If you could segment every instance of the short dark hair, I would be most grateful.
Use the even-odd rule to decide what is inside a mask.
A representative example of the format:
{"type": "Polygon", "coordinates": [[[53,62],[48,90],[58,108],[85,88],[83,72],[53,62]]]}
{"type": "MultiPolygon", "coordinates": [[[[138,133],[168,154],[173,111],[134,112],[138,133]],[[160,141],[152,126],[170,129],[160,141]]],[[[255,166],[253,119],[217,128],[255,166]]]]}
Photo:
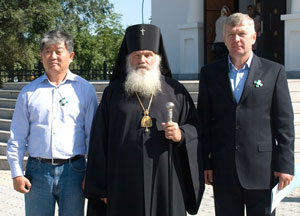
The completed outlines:
{"type": "Polygon", "coordinates": [[[247,7],[248,11],[250,9],[254,9],[254,6],[252,5],[248,5],[247,7]]]}
{"type": "Polygon", "coordinates": [[[52,30],[44,35],[41,40],[40,46],[40,50],[42,53],[45,44],[53,44],[64,43],[69,53],[73,52],[74,46],[74,41],[71,35],[62,30],[52,30]]]}

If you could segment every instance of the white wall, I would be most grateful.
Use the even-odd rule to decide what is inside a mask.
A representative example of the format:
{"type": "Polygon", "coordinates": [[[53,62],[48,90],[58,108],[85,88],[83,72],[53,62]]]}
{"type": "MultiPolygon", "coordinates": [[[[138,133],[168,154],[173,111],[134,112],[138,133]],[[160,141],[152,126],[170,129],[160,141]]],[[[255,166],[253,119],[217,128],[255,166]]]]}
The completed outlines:
{"type": "Polygon", "coordinates": [[[187,4],[188,0],[152,0],[152,23],[160,27],[162,34],[170,66],[173,74],[179,74],[180,63],[179,58],[179,34],[178,25],[186,23],[188,6],[187,4]]]}
{"type": "Polygon", "coordinates": [[[291,0],[287,0],[287,14],[290,14],[291,12],[291,0]]]}

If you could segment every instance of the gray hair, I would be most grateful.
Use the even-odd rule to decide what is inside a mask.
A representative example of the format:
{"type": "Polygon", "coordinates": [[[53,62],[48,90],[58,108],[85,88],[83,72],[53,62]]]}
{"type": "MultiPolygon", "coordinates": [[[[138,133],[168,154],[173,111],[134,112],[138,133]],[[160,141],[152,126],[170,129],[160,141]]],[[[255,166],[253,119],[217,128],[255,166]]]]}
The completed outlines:
{"type": "Polygon", "coordinates": [[[246,14],[240,13],[235,13],[226,18],[226,19],[224,23],[223,30],[223,35],[225,35],[226,26],[234,27],[243,24],[248,24],[249,28],[254,31],[252,32],[254,33],[255,31],[254,20],[246,14]]]}
{"type": "Polygon", "coordinates": [[[64,43],[69,53],[73,52],[74,46],[74,41],[71,35],[62,30],[54,30],[45,34],[41,40],[40,46],[40,50],[42,53],[45,44],[55,44],[64,43]]]}

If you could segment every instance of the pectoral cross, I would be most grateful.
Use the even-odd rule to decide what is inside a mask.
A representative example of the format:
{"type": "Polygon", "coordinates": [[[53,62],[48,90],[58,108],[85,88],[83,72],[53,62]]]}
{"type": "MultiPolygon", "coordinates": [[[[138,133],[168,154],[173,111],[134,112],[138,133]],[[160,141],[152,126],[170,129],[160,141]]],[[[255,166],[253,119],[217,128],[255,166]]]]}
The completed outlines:
{"type": "Polygon", "coordinates": [[[140,30],[142,34],[143,36],[145,31],[143,28],[140,30]]]}

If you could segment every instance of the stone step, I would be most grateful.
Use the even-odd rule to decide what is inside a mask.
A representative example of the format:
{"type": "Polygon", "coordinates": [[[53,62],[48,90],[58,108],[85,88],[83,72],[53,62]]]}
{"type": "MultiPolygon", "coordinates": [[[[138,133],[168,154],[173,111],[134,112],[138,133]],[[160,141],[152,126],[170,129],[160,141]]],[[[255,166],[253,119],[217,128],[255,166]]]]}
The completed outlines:
{"type": "MultiPolygon", "coordinates": [[[[6,90],[21,90],[24,86],[28,84],[30,82],[8,82],[3,84],[3,89],[6,90]]],[[[199,81],[197,80],[180,80],[180,82],[186,86],[189,92],[190,91],[198,91],[198,87],[199,81]]],[[[288,79],[288,83],[290,91],[300,91],[300,79],[288,79]]],[[[103,91],[105,87],[109,84],[109,81],[90,81],[91,84],[93,84],[97,92],[99,92],[103,91]]]]}
{"type": "Polygon", "coordinates": [[[92,81],[94,82],[90,82],[94,87],[96,92],[103,92],[106,87],[108,86],[109,82],[107,81],[92,81]]]}
{"type": "Polygon", "coordinates": [[[8,140],[10,136],[10,131],[0,130],[0,142],[7,143],[8,140]]]}
{"type": "MultiPolygon", "coordinates": [[[[6,156],[7,143],[1,142],[0,143],[0,156],[6,156]]],[[[25,153],[25,156],[28,156],[27,150],[25,153]]]]}
{"type": "MultiPolygon", "coordinates": [[[[198,92],[199,85],[199,81],[197,80],[180,80],[179,82],[183,84],[187,90],[187,91],[192,92],[198,92]]],[[[300,79],[289,79],[288,82],[289,86],[289,90],[294,93],[300,92],[300,79]]],[[[96,81],[92,82],[89,82],[94,85],[96,92],[103,92],[105,88],[109,83],[108,81],[96,81]]],[[[299,97],[298,95],[297,97],[299,97]]]]}
{"type": "Polygon", "coordinates": [[[6,99],[0,98],[0,108],[7,108],[14,109],[16,101],[16,99],[6,99]]]}
{"type": "Polygon", "coordinates": [[[199,81],[197,80],[183,80],[179,81],[179,82],[184,85],[188,92],[198,92],[199,88],[199,81]]]}
{"type": "Polygon", "coordinates": [[[294,122],[296,123],[300,123],[300,114],[296,114],[298,113],[294,114],[294,122]]]}
{"type": "Polygon", "coordinates": [[[294,150],[295,153],[300,153],[300,139],[295,139],[295,143],[294,150]]]}
{"type": "Polygon", "coordinates": [[[30,82],[8,82],[3,84],[3,89],[6,90],[21,90],[24,86],[28,84],[30,82]]]}
{"type": "Polygon", "coordinates": [[[6,155],[6,151],[7,143],[1,142],[0,143],[0,156],[5,156],[6,155]]]}
{"type": "Polygon", "coordinates": [[[300,123],[296,123],[294,124],[295,130],[295,137],[296,139],[300,139],[300,123]]]}
{"type": "Polygon", "coordinates": [[[6,156],[0,156],[0,170],[10,170],[9,164],[7,160],[6,156]]]}
{"type": "MultiPolygon", "coordinates": [[[[15,106],[16,100],[17,99],[3,98],[0,97],[0,118],[12,118],[13,110],[15,106]],[[8,114],[7,114],[6,110],[10,109],[8,114]],[[2,115],[3,113],[3,117],[2,115]]],[[[294,113],[300,113],[300,109],[297,107],[299,107],[300,101],[298,101],[292,98],[292,99],[294,106],[294,113]],[[298,103],[296,104],[294,103],[298,103]]],[[[189,92],[194,102],[196,103],[198,98],[198,92],[189,92]]],[[[102,97],[103,93],[104,92],[97,92],[96,94],[97,94],[98,101],[99,103],[102,97]]],[[[299,97],[300,99],[300,96],[299,97]]]]}
{"type": "Polygon", "coordinates": [[[298,91],[290,91],[291,99],[293,102],[300,102],[300,86],[298,91]]]}
{"type": "MultiPolygon", "coordinates": [[[[10,170],[9,164],[7,160],[6,156],[0,156],[0,170],[10,170]]],[[[28,157],[24,157],[23,164],[24,169],[25,169],[28,157]]]]}
{"type": "Polygon", "coordinates": [[[300,79],[288,79],[288,84],[290,92],[291,91],[300,91],[300,79]]]}
{"type": "MultiPolygon", "coordinates": [[[[30,82],[19,82],[13,83],[15,82],[11,82],[9,83],[4,83],[3,86],[3,90],[21,90],[24,86],[28,84],[30,82]]],[[[197,80],[184,80],[180,81],[186,88],[189,91],[194,91],[194,92],[198,91],[198,87],[199,81],[197,80]]],[[[90,82],[94,87],[97,93],[98,92],[102,92],[109,83],[108,81],[90,81],[90,82]]]]}
{"type": "Polygon", "coordinates": [[[16,99],[17,99],[18,95],[20,92],[19,90],[8,90],[0,89],[0,98],[16,99]]]}
{"type": "Polygon", "coordinates": [[[294,114],[300,114],[300,102],[294,102],[292,103],[293,107],[294,114]]]}
{"type": "Polygon", "coordinates": [[[0,108],[0,118],[3,119],[12,119],[13,115],[14,109],[8,108],[0,108]]]}
{"type": "Polygon", "coordinates": [[[11,120],[9,119],[0,119],[0,130],[9,131],[10,131],[11,120]]]}

